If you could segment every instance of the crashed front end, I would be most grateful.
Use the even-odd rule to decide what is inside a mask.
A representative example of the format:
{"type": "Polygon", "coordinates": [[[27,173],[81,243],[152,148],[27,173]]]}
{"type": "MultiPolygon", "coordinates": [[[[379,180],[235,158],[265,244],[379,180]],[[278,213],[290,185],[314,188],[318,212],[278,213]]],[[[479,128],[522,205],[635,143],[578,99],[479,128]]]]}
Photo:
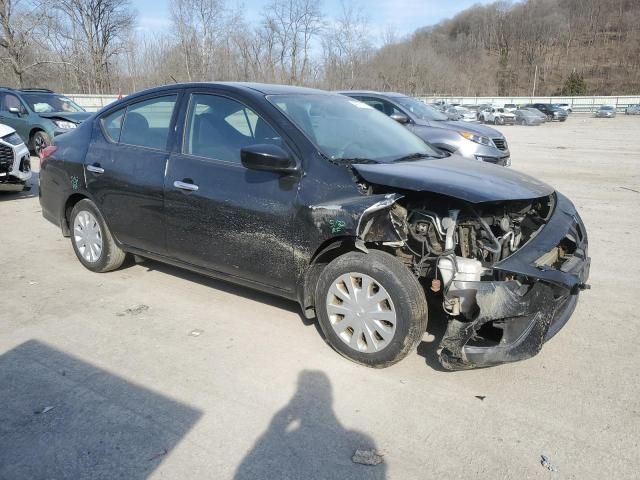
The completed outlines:
{"type": "Polygon", "coordinates": [[[590,264],[587,234],[583,223],[571,202],[561,194],[556,193],[549,200],[549,214],[543,225],[532,233],[528,241],[520,246],[511,244],[512,233],[496,239],[504,248],[505,236],[509,235],[508,255],[483,271],[480,279],[466,280],[464,271],[454,275],[448,290],[444,292],[445,309],[450,315],[446,332],[441,342],[440,361],[445,368],[456,369],[481,367],[530,358],[540,351],[543,344],[555,335],[566,323],[575,309],[580,291],[587,288],[590,264]],[[469,300],[469,305],[463,306],[469,300]]]}
{"type": "Polygon", "coordinates": [[[586,230],[572,203],[563,195],[557,193],[534,201],[517,201],[474,207],[467,206],[468,214],[452,209],[447,217],[440,218],[440,232],[437,223],[425,224],[409,223],[409,237],[418,238],[417,233],[426,231],[433,241],[429,246],[436,257],[435,266],[431,271],[432,280],[431,291],[442,293],[444,309],[448,317],[448,325],[440,345],[440,362],[446,369],[462,369],[482,367],[525,359],[536,355],[545,343],[563,327],[575,309],[579,292],[587,287],[590,263],[586,230]],[[444,247],[434,253],[442,243],[437,241],[439,233],[444,239],[444,247]]]}
{"type": "Polygon", "coordinates": [[[421,280],[427,293],[440,300],[448,320],[447,328],[440,345],[439,359],[444,368],[453,370],[483,367],[530,358],[538,353],[544,344],[562,328],[575,309],[580,291],[586,289],[590,263],[586,230],[573,204],[561,194],[554,193],[543,198],[474,204],[440,196],[402,197],[387,209],[378,210],[359,231],[365,241],[382,235],[374,230],[385,225],[395,231],[399,242],[385,242],[421,280]]]}

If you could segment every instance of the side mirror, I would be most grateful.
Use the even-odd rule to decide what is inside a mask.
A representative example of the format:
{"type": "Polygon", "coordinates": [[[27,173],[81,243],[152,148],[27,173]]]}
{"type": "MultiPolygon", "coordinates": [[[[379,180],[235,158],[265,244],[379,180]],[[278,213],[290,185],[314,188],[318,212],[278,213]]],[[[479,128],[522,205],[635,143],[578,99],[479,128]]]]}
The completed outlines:
{"type": "Polygon", "coordinates": [[[19,116],[23,115],[22,114],[22,112],[20,108],[16,107],[9,107],[8,110],[9,112],[19,116]]]}
{"type": "Polygon", "coordinates": [[[403,125],[409,123],[409,119],[406,115],[398,113],[395,113],[390,116],[390,118],[403,125]]]}
{"type": "Polygon", "coordinates": [[[287,173],[293,173],[299,170],[294,158],[282,148],[273,144],[257,144],[245,147],[241,149],[241,162],[244,167],[248,169],[254,170],[287,173]]]}

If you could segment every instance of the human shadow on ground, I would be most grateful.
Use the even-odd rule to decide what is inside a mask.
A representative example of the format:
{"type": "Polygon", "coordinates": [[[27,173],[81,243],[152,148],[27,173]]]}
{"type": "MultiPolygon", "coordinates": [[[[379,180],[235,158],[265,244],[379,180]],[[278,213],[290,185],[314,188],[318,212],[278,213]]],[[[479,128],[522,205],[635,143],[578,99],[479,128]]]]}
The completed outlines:
{"type": "Polygon", "coordinates": [[[29,340],[0,356],[0,478],[16,480],[25,479],[116,479],[142,480],[148,478],[201,417],[201,411],[126,380],[38,341],[29,340]]]}
{"type": "Polygon", "coordinates": [[[343,480],[356,479],[381,480],[386,478],[386,467],[384,463],[374,466],[357,464],[352,461],[352,456],[356,450],[375,450],[376,446],[372,438],[361,432],[344,429],[333,411],[333,398],[331,382],[323,372],[306,370],[301,372],[298,378],[297,391],[287,405],[275,414],[266,432],[258,438],[235,472],[234,480],[283,479],[338,479],[343,480]]]}

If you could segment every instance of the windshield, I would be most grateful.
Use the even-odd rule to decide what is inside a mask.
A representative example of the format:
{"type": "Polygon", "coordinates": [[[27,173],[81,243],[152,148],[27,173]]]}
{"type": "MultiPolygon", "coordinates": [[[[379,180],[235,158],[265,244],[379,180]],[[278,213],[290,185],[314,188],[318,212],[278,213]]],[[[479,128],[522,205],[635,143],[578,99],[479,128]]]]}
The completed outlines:
{"type": "Polygon", "coordinates": [[[413,114],[420,119],[430,121],[444,121],[448,120],[448,117],[432,107],[414,98],[408,97],[395,97],[394,100],[400,105],[411,112],[413,114]]]}
{"type": "Polygon", "coordinates": [[[603,110],[613,110],[613,107],[609,106],[601,106],[600,109],[603,110]]]}
{"type": "Polygon", "coordinates": [[[536,115],[532,112],[528,110],[518,110],[517,113],[522,116],[528,117],[532,117],[536,115]]]}
{"type": "Polygon", "coordinates": [[[41,113],[84,112],[85,110],[68,98],[61,95],[48,93],[24,93],[22,96],[29,106],[31,110],[37,113],[41,113]]]}
{"type": "Polygon", "coordinates": [[[328,94],[294,94],[290,95],[273,95],[266,98],[289,118],[318,148],[323,155],[332,160],[341,160],[357,163],[375,162],[380,163],[427,157],[442,158],[443,154],[427,144],[404,127],[369,105],[354,99],[340,95],[328,94]]]}
{"type": "Polygon", "coordinates": [[[507,108],[514,108],[516,107],[515,104],[505,104],[504,107],[507,108]]]}

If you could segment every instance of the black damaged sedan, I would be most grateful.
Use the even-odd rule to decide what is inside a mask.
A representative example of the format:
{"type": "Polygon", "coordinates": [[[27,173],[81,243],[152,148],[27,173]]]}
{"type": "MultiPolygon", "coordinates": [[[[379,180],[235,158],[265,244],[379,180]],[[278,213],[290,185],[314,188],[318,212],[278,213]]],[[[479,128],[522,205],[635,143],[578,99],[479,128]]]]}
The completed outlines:
{"type": "Polygon", "coordinates": [[[309,318],[317,317],[327,342],[343,356],[367,366],[384,367],[399,361],[417,346],[428,325],[427,297],[447,314],[448,324],[439,349],[442,366],[451,369],[481,367],[532,357],[564,325],[574,311],[580,291],[587,288],[589,262],[585,227],[572,203],[548,185],[511,170],[442,154],[372,107],[348,97],[309,89],[259,84],[211,83],[173,85],[145,91],[110,105],[71,132],[59,137],[42,154],[40,198],[44,216],[68,235],[80,263],[96,273],[118,269],[129,253],[151,258],[295,300],[309,318]]]}

